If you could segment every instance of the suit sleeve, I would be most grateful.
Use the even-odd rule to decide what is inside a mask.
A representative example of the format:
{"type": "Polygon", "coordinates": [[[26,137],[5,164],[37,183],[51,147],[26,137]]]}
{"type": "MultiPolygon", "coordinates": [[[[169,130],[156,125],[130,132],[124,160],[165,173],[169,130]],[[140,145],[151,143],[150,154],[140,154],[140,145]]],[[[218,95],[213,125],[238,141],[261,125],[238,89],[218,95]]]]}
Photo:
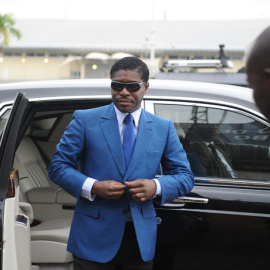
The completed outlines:
{"type": "Polygon", "coordinates": [[[161,163],[163,170],[164,176],[159,178],[158,179],[161,185],[162,194],[159,203],[162,205],[180,196],[182,196],[190,192],[194,185],[194,176],[191,170],[190,165],[188,161],[186,153],[183,148],[176,133],[176,131],[172,122],[170,122],[168,132],[167,141],[162,158],[161,163]]]}
{"type": "Polygon", "coordinates": [[[62,188],[73,196],[79,199],[80,194],[83,184],[88,177],[77,170],[78,166],[78,162],[83,153],[85,141],[84,130],[82,121],[80,115],[80,111],[76,111],[73,116],[72,120],[66,129],[64,134],[57,146],[56,151],[50,164],[49,165],[48,170],[49,178],[56,184],[62,188]]]}

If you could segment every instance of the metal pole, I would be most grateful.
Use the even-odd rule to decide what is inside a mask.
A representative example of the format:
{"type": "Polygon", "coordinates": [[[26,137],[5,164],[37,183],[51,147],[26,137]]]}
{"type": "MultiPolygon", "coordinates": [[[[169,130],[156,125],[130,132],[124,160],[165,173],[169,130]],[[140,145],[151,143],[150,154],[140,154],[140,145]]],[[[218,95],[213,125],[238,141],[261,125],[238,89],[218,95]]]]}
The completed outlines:
{"type": "Polygon", "coordinates": [[[155,54],[155,0],[152,0],[152,21],[151,38],[150,51],[150,55],[151,65],[154,66],[155,54]]]}

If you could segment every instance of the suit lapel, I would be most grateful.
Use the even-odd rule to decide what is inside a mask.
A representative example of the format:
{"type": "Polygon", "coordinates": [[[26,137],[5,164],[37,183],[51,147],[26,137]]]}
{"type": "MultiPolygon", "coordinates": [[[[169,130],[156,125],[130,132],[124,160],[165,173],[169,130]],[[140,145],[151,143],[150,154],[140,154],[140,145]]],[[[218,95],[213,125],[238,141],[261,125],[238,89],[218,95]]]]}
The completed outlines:
{"type": "Polygon", "coordinates": [[[123,178],[124,176],[126,171],[125,164],[122,147],[119,131],[117,119],[113,103],[104,111],[104,112],[101,117],[100,124],[102,130],[106,140],[108,146],[110,150],[116,164],[123,178]]]}
{"type": "Polygon", "coordinates": [[[124,180],[127,179],[136,167],[138,162],[140,161],[146,150],[151,139],[153,132],[152,123],[153,121],[149,115],[143,110],[142,110],[139,123],[139,127],[135,146],[131,161],[125,176],[124,180]]]}

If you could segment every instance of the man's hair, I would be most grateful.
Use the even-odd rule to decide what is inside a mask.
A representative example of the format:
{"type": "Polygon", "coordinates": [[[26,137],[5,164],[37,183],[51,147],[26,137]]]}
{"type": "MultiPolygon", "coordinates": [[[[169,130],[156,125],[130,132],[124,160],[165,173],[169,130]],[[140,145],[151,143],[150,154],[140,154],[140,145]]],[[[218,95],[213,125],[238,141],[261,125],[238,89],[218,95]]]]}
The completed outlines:
{"type": "Polygon", "coordinates": [[[116,62],[112,67],[110,71],[110,75],[111,79],[113,78],[114,74],[120,70],[132,70],[130,71],[136,70],[139,75],[144,82],[148,82],[149,78],[149,70],[146,64],[140,59],[136,57],[124,57],[116,62]]]}

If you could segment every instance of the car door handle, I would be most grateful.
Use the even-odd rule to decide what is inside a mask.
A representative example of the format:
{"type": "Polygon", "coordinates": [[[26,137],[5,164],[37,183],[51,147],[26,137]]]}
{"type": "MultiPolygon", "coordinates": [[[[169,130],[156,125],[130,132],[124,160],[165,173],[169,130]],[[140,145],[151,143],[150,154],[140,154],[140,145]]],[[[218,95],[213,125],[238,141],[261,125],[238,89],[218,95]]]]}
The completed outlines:
{"type": "Polygon", "coordinates": [[[23,215],[19,214],[18,214],[16,218],[15,223],[21,224],[25,226],[27,226],[28,220],[28,218],[23,215]]]}
{"type": "Polygon", "coordinates": [[[168,203],[165,203],[164,206],[167,207],[175,207],[180,208],[178,207],[183,207],[187,204],[185,203],[192,203],[207,204],[209,200],[208,198],[189,197],[184,196],[180,197],[179,197],[168,203]]]}
{"type": "Polygon", "coordinates": [[[194,197],[190,197],[182,196],[184,197],[179,197],[174,200],[173,202],[180,203],[194,203],[207,204],[209,200],[208,198],[202,198],[194,197]]]}

